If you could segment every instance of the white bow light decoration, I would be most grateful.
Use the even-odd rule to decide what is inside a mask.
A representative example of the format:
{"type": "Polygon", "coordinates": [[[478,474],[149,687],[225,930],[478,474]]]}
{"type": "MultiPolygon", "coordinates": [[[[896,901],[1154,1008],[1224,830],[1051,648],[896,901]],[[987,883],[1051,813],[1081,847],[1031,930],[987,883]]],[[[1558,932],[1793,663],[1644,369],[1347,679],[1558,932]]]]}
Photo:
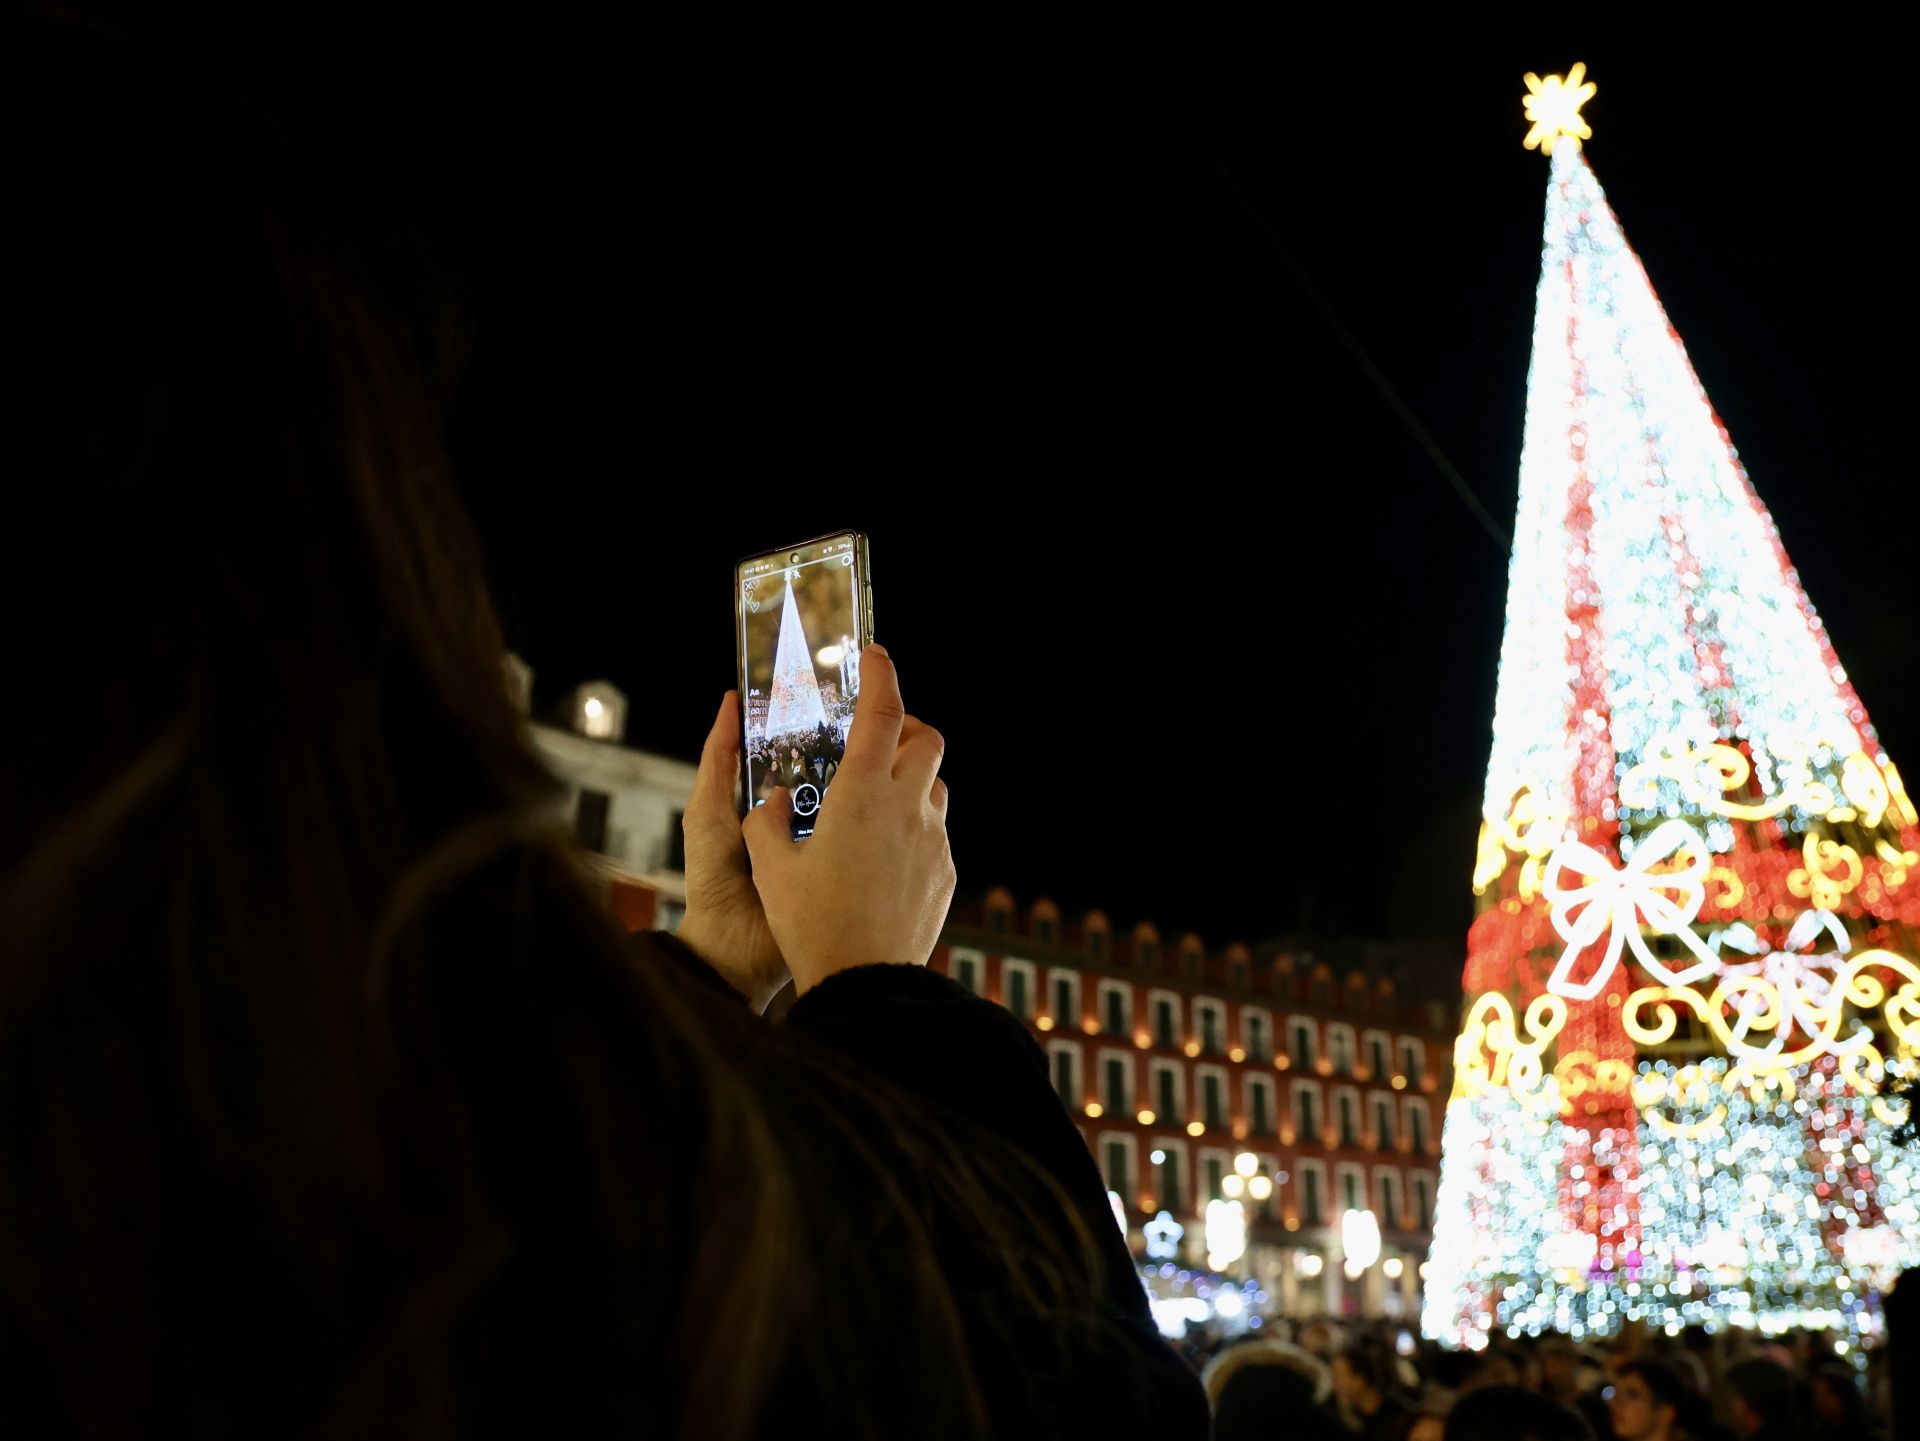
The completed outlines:
{"type": "Polygon", "coordinates": [[[1568,999],[1587,1000],[1598,994],[1616,970],[1626,945],[1649,975],[1666,985],[1683,986],[1714,972],[1719,959],[1689,928],[1704,901],[1708,851],[1700,835],[1683,820],[1663,823],[1634,847],[1629,862],[1617,871],[1602,852],[1579,841],[1566,841],[1554,851],[1543,878],[1542,893],[1551,905],[1551,923],[1566,945],[1546,988],[1568,999]],[[1695,957],[1694,963],[1679,971],[1671,970],[1648,946],[1642,927],[1673,936],[1695,957]],[[1579,958],[1603,935],[1607,937],[1605,954],[1586,981],[1572,979],[1579,958]],[[1687,855],[1680,869],[1654,873],[1653,868],[1683,853],[1687,855]],[[1580,877],[1581,885],[1563,886],[1563,872],[1580,877]]]}

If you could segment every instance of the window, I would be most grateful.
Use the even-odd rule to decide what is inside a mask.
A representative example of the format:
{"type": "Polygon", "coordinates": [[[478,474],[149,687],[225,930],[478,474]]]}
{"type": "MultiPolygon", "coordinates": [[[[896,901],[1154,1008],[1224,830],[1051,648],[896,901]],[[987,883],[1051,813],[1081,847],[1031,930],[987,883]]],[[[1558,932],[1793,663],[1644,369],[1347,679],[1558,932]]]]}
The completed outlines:
{"type": "Polygon", "coordinates": [[[1357,1096],[1350,1088],[1341,1088],[1335,1091],[1337,1142],[1341,1147],[1352,1147],[1358,1144],[1357,1096]]]}
{"type": "Polygon", "coordinates": [[[1398,1145],[1391,1098],[1376,1095],[1373,1099],[1374,1123],[1374,1144],[1377,1149],[1386,1150],[1396,1149],[1398,1145]]]}
{"type": "Polygon", "coordinates": [[[666,838],[665,869],[676,872],[685,872],[684,823],[684,810],[675,810],[666,838]]]}
{"type": "Polygon", "coordinates": [[[1137,955],[1139,963],[1143,968],[1152,968],[1157,964],[1158,954],[1157,942],[1151,939],[1143,939],[1138,942],[1137,949],[1137,955]]]}
{"type": "Polygon", "coordinates": [[[1300,1184],[1300,1217],[1304,1225],[1317,1226],[1324,1224],[1325,1204],[1324,1199],[1325,1183],[1323,1167],[1317,1162],[1297,1162],[1300,1184]]]}
{"type": "Polygon", "coordinates": [[[1031,1020],[1033,1011],[1034,967],[1028,962],[1006,959],[1002,963],[1002,1003],[1011,1012],[1023,1020],[1031,1020]]]}
{"type": "Polygon", "coordinates": [[[1319,1140],[1320,1093],[1316,1084],[1295,1082],[1292,1092],[1296,1118],[1296,1143],[1303,1145],[1317,1144],[1319,1140]]]}
{"type": "Polygon", "coordinates": [[[1130,1013],[1131,989],[1123,983],[1106,982],[1101,985],[1101,997],[1103,1028],[1107,1036],[1124,1037],[1130,1032],[1130,1013]]]}
{"type": "Polygon", "coordinates": [[[979,952],[955,947],[949,954],[950,973],[955,981],[971,992],[978,994],[982,991],[982,978],[984,971],[984,958],[979,952]]]}
{"type": "Polygon", "coordinates": [[[1172,1063],[1158,1062],[1153,1067],[1154,1106],[1163,1124],[1174,1125],[1181,1123],[1183,1109],[1180,1103],[1180,1069],[1172,1063]]]}
{"type": "Polygon", "coordinates": [[[1365,1040],[1370,1078],[1377,1082],[1385,1082],[1391,1074],[1389,1065],[1390,1043],[1388,1036],[1384,1032],[1368,1031],[1365,1040]]]}
{"type": "Polygon", "coordinates": [[[1178,1015],[1178,998],[1170,993],[1157,991],[1151,994],[1151,1008],[1154,1045],[1171,1048],[1179,1046],[1177,1021],[1178,1015]]]}
{"type": "Polygon", "coordinates": [[[1067,1108],[1077,1110],[1081,1103],[1081,1059],[1079,1047],[1073,1043],[1056,1041],[1049,1045],[1055,1088],[1067,1108]]]}
{"type": "Polygon", "coordinates": [[[1129,1081],[1131,1057],[1106,1051],[1102,1056],[1103,1105],[1108,1113],[1117,1117],[1131,1115],[1129,1081]]]}
{"type": "Polygon", "coordinates": [[[1108,1133],[1102,1136],[1100,1148],[1107,1188],[1116,1193],[1130,1206],[1136,1197],[1134,1141],[1131,1136],[1108,1133]]]}
{"type": "Polygon", "coordinates": [[[1422,1057],[1423,1047],[1418,1040],[1403,1036],[1400,1043],[1402,1056],[1402,1069],[1410,1085],[1418,1085],[1422,1078],[1422,1057]]]}
{"type": "Polygon", "coordinates": [[[1398,1180],[1395,1171],[1382,1167],[1376,1174],[1380,1206],[1381,1226],[1385,1229],[1400,1230],[1402,1223],[1398,1180]]]}
{"type": "Polygon", "coordinates": [[[1004,934],[1009,930],[1010,918],[1009,911],[1005,906],[995,905],[989,908],[989,926],[991,931],[996,934],[1004,934]]]}
{"type": "Polygon", "coordinates": [[[1414,1097],[1407,1102],[1408,1122],[1411,1150],[1417,1154],[1426,1154],[1428,1150],[1428,1113],[1426,1101],[1414,1097]]]}
{"type": "Polygon", "coordinates": [[[1051,1014],[1057,1025],[1063,1028],[1078,1028],[1081,1018],[1079,978],[1076,972],[1056,969],[1049,973],[1051,1014]]]}
{"type": "Polygon", "coordinates": [[[1225,1010],[1221,1003],[1201,1000],[1194,1002],[1199,1031],[1199,1043],[1204,1054],[1217,1055],[1224,1050],[1225,1020],[1225,1010]]]}
{"type": "Polygon", "coordinates": [[[1225,1097],[1226,1090],[1225,1075],[1218,1068],[1208,1067],[1199,1069],[1198,1076],[1201,1093],[1201,1119],[1209,1130],[1226,1127],[1228,1121],[1225,1097]]]}
{"type": "Polygon", "coordinates": [[[1096,960],[1103,959],[1106,954],[1108,937],[1104,930],[1094,929],[1086,933],[1086,947],[1090,956],[1096,960]]]}
{"type": "Polygon", "coordinates": [[[1204,1188],[1203,1200],[1214,1200],[1225,1199],[1223,1182],[1228,1170],[1228,1160],[1225,1153],[1215,1150],[1202,1151],[1200,1164],[1204,1188]]]}
{"type": "Polygon", "coordinates": [[[1251,1134],[1263,1136],[1273,1135],[1274,1129],[1273,1089],[1271,1077],[1251,1075],[1246,1082],[1247,1110],[1251,1134]]]}
{"type": "Polygon", "coordinates": [[[1040,944],[1050,946],[1055,943],[1057,929],[1055,920],[1049,916],[1043,916],[1036,919],[1034,927],[1035,940],[1040,944]]]}
{"type": "Polygon", "coordinates": [[[1246,962],[1241,960],[1235,960],[1230,963],[1228,974],[1230,987],[1237,992],[1245,992],[1248,986],[1248,966],[1246,962]]]}
{"type": "Polygon", "coordinates": [[[576,806],[575,823],[576,840],[586,849],[604,853],[607,841],[607,824],[610,801],[609,793],[584,789],[579,792],[576,806]]]}
{"type": "Polygon", "coordinates": [[[1185,1201],[1182,1185],[1184,1148],[1177,1143],[1165,1140],[1156,1140],[1153,1147],[1163,1155],[1157,1168],[1159,1201],[1161,1208],[1176,1215],[1183,1213],[1185,1201]]]}
{"type": "Polygon", "coordinates": [[[1359,1166],[1344,1165],[1339,1168],[1340,1193],[1342,1210],[1367,1210],[1363,1172],[1359,1166]]]}
{"type": "Polygon", "coordinates": [[[1294,1018],[1290,1024],[1290,1054],[1295,1066],[1302,1069],[1312,1069],[1315,1063],[1315,1034],[1312,1022],[1303,1018],[1294,1018]]]}
{"type": "Polygon", "coordinates": [[[1255,1060],[1268,1061],[1272,1059],[1272,1033],[1271,1020],[1266,1011],[1248,1008],[1242,1012],[1244,1045],[1249,1057],[1255,1060]]]}
{"type": "Polygon", "coordinates": [[[1341,1024],[1330,1024],[1327,1029],[1328,1048],[1332,1066],[1336,1074],[1344,1076],[1352,1074],[1355,1060],[1354,1035],[1351,1027],[1341,1024]]]}
{"type": "Polygon", "coordinates": [[[1431,1226],[1431,1203],[1430,1180],[1426,1174],[1415,1175],[1412,1182],[1415,1208],[1414,1222],[1415,1229],[1426,1230],[1431,1226]]]}

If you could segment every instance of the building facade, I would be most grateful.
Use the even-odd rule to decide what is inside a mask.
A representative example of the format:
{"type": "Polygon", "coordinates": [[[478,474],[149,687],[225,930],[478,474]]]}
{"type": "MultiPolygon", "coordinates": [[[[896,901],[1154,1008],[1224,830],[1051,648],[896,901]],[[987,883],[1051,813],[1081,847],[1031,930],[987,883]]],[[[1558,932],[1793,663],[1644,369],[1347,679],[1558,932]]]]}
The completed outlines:
{"type": "Polygon", "coordinates": [[[1418,1316],[1418,1274],[1430,1247],[1440,1142],[1438,1123],[1451,1084],[1451,1014],[1439,1002],[1402,1003],[1392,982],[1336,972],[1308,955],[1255,955],[1242,944],[1211,952],[1191,933],[1168,940],[1148,923],[1117,934],[1099,911],[1068,928],[1054,905],[1042,899],[1021,912],[1008,892],[995,891],[977,908],[956,909],[935,953],[933,966],[1021,1017],[1047,1054],[1055,1084],[1123,1210],[1135,1251],[1166,1253],[1174,1226],[1184,1234],[1173,1248],[1180,1260],[1201,1263],[1208,1201],[1241,1199],[1247,1220],[1245,1261],[1234,1268],[1264,1284],[1282,1314],[1418,1316]],[[1347,1212],[1371,1214],[1379,1251],[1362,1266],[1351,1265],[1347,1212]]]}
{"type": "Polygon", "coordinates": [[[597,858],[608,884],[611,904],[631,929],[675,929],[685,907],[681,822],[697,771],[693,764],[628,747],[624,743],[627,697],[608,681],[592,681],[575,688],[547,721],[530,716],[531,672],[517,657],[509,657],[509,680],[529,721],[532,742],[545,763],[569,788],[562,802],[565,821],[583,847],[597,858]]]}

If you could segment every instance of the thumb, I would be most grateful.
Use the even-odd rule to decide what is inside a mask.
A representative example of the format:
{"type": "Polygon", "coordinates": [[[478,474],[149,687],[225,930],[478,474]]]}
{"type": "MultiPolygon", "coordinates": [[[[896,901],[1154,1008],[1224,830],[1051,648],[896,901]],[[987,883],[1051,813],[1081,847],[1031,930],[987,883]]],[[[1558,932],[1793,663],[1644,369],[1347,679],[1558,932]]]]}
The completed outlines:
{"type": "Polygon", "coordinates": [[[793,848],[790,792],[782,786],[771,790],[765,802],[751,810],[742,822],[742,830],[752,864],[757,871],[780,863],[793,848]]]}

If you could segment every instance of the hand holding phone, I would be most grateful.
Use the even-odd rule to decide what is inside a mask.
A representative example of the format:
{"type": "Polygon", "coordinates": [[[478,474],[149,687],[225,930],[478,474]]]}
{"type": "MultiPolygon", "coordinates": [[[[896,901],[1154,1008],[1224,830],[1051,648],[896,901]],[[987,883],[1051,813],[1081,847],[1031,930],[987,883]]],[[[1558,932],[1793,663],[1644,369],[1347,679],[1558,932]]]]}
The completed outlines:
{"type": "Polygon", "coordinates": [[[938,731],[904,712],[896,669],[883,647],[868,648],[865,679],[830,803],[821,808],[813,835],[803,846],[791,843],[788,793],[778,788],[746,817],[743,828],[758,891],[770,929],[801,993],[840,970],[879,963],[926,964],[951,904],[957,879],[946,834],[947,786],[938,776],[945,744],[938,731]]]}
{"type": "Polygon", "coordinates": [[[738,692],[729,691],[724,697],[704,745],[693,789],[682,819],[687,906],[678,936],[758,1011],[763,1011],[788,978],[787,964],[773,936],[749,868],[747,851],[736,804],[740,729],[738,692]]]}
{"type": "Polygon", "coordinates": [[[860,532],[844,530],[739,561],[735,577],[737,660],[742,707],[740,734],[740,814],[764,803],[777,788],[789,796],[793,840],[807,837],[843,762],[847,736],[860,692],[862,654],[872,635],[873,616],[868,543],[860,532]]]}

